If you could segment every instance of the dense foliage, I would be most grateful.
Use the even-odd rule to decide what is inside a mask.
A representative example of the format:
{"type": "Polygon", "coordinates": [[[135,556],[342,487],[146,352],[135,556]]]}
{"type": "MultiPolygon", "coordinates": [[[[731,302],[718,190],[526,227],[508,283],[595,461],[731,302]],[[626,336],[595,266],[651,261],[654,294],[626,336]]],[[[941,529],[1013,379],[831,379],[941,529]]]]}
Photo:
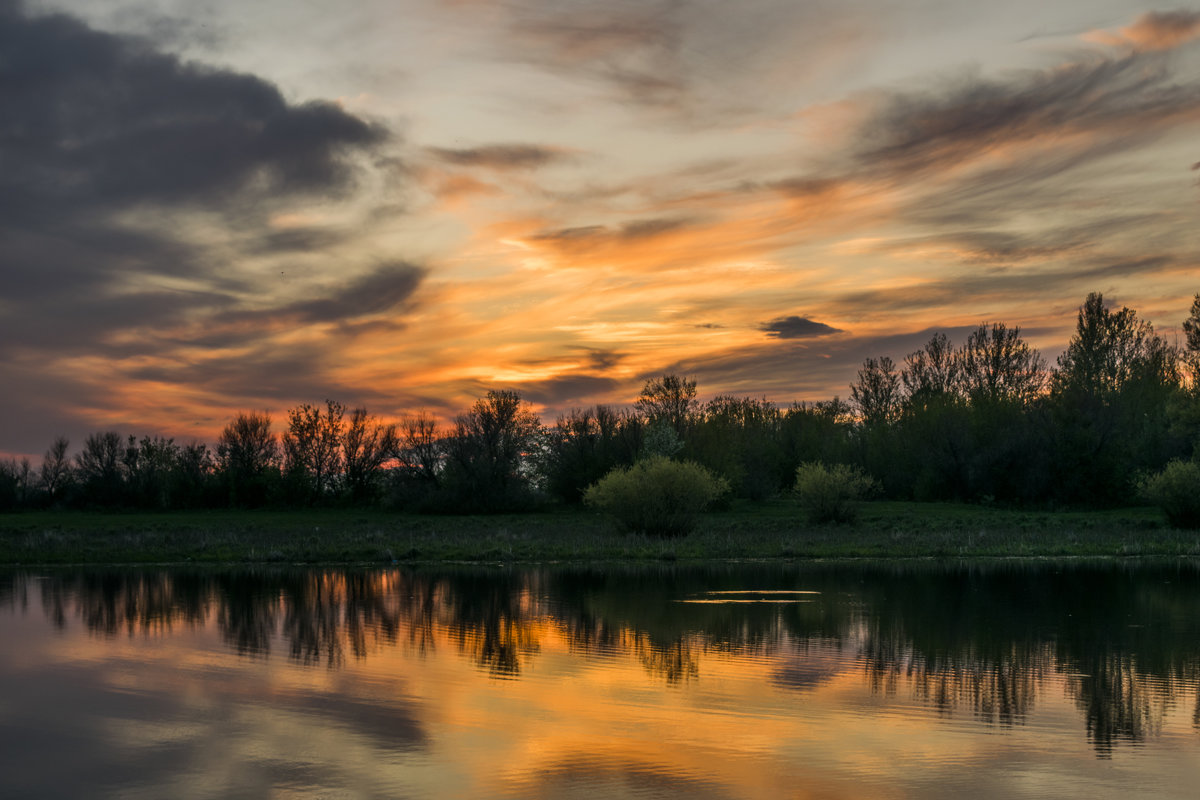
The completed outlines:
{"type": "Polygon", "coordinates": [[[648,381],[631,409],[596,406],[572,411],[546,426],[515,391],[493,390],[445,427],[424,412],[391,423],[332,401],[290,409],[278,433],[266,412],[238,412],[224,428],[215,446],[101,431],[88,436],[76,453],[65,438],[55,439],[36,468],[28,461],[0,460],[0,508],[178,508],[351,505],[449,513],[521,510],[546,502],[581,503],[588,488],[616,470],[650,458],[696,463],[727,483],[731,495],[753,501],[790,492],[801,464],[844,465],[871,479],[885,498],[959,501],[1045,507],[1114,505],[1154,497],[1182,525],[1154,478],[1181,496],[1200,496],[1193,473],[1200,447],[1200,294],[1182,325],[1185,342],[1174,346],[1129,308],[1109,309],[1099,294],[1090,294],[1079,308],[1074,336],[1053,367],[1022,337],[1019,326],[982,323],[957,347],[941,332],[897,362],[886,355],[867,359],[849,387],[849,398],[780,407],[764,398],[720,396],[701,402],[695,381],[671,373],[648,381]]]}
{"type": "Polygon", "coordinates": [[[1143,495],[1147,500],[1163,509],[1170,523],[1178,528],[1200,529],[1200,462],[1173,460],[1167,464],[1163,471],[1146,477],[1138,484],[1143,495]]]}
{"type": "Polygon", "coordinates": [[[875,482],[859,468],[844,464],[827,465],[820,462],[806,462],[797,467],[794,491],[801,506],[806,512],[810,521],[818,523],[835,522],[840,523],[853,521],[857,518],[858,501],[868,497],[876,488],[875,482]]]}
{"type": "Polygon", "coordinates": [[[694,527],[698,514],[728,490],[728,483],[700,465],[689,461],[678,462],[661,455],[652,455],[638,461],[631,468],[618,467],[587,489],[583,497],[584,503],[614,516],[623,527],[633,532],[667,537],[687,535],[694,527]]]}

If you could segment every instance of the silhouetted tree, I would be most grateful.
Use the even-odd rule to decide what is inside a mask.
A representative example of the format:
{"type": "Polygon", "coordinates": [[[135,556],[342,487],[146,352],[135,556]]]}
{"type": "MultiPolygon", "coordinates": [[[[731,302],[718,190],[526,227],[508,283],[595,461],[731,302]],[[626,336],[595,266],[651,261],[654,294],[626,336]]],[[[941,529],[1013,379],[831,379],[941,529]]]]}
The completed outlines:
{"type": "Polygon", "coordinates": [[[91,505],[112,506],[124,502],[124,477],[122,437],[117,432],[109,431],[88,435],[83,448],[76,458],[76,470],[84,495],[84,503],[91,505]]]}
{"type": "Polygon", "coordinates": [[[1200,293],[1197,293],[1194,297],[1189,316],[1182,324],[1185,333],[1186,349],[1191,352],[1200,352],[1200,293]]]}
{"type": "Polygon", "coordinates": [[[402,423],[402,436],[398,438],[398,449],[397,456],[401,463],[402,470],[431,484],[436,484],[443,460],[442,436],[435,419],[428,412],[423,411],[405,417],[402,423]]]}
{"type": "Polygon", "coordinates": [[[1042,393],[1046,376],[1046,363],[1039,353],[1021,338],[1019,325],[1009,328],[1004,323],[980,324],[969,336],[960,354],[961,378],[964,391],[972,402],[1008,402],[1027,404],[1042,393]]]}
{"type": "Polygon", "coordinates": [[[271,431],[271,420],[267,413],[248,412],[239,414],[222,430],[217,449],[217,459],[218,469],[228,488],[230,502],[236,505],[259,505],[265,502],[272,473],[278,474],[279,450],[277,439],[271,431]]]}
{"type": "Polygon", "coordinates": [[[1056,472],[1064,481],[1063,491],[1071,499],[1111,504],[1129,496],[1135,470],[1160,469],[1172,455],[1180,454],[1182,444],[1170,440],[1168,410],[1172,396],[1180,389],[1177,352],[1130,308],[1114,312],[1104,307],[1102,295],[1092,292],[1079,310],[1076,332],[1051,379],[1052,434],[1056,437],[1056,472]]]}
{"type": "Polygon", "coordinates": [[[285,468],[289,478],[298,482],[302,494],[311,501],[323,501],[336,484],[342,465],[342,431],[344,423],[344,405],[332,400],[326,400],[324,412],[320,407],[304,404],[289,410],[289,427],[283,438],[285,468]]]}
{"type": "Polygon", "coordinates": [[[39,472],[39,478],[40,486],[46,494],[47,503],[54,505],[60,502],[63,494],[72,481],[72,469],[70,459],[68,455],[69,441],[66,437],[58,436],[44,456],[39,472]]]}
{"type": "Polygon", "coordinates": [[[173,440],[156,437],[144,437],[139,441],[131,434],[126,445],[123,460],[130,500],[140,507],[166,509],[171,503],[172,480],[179,461],[180,449],[173,440]]]}
{"type": "Polygon", "coordinates": [[[30,503],[35,485],[35,476],[28,458],[17,459],[13,458],[0,460],[0,510],[15,510],[26,506],[30,503]]]}
{"type": "Polygon", "coordinates": [[[893,421],[898,414],[901,405],[900,378],[890,357],[884,356],[878,359],[866,358],[855,382],[851,384],[851,399],[865,425],[872,426],[893,421]]]}
{"type": "Polygon", "coordinates": [[[173,505],[184,508],[192,508],[208,505],[214,500],[212,480],[215,467],[212,453],[206,444],[194,442],[180,448],[172,477],[171,497],[173,505]]]}
{"type": "Polygon", "coordinates": [[[547,431],[542,469],[550,493],[570,503],[580,503],[585,490],[617,466],[628,466],[632,464],[640,447],[641,419],[631,414],[619,412],[606,405],[598,405],[593,408],[571,411],[557,420],[553,428],[547,431]]]}
{"type": "Polygon", "coordinates": [[[687,431],[699,408],[696,392],[696,381],[673,374],[666,374],[659,378],[647,380],[635,404],[636,410],[648,424],[663,422],[670,425],[680,437],[686,440],[687,431]]]}
{"type": "Polygon", "coordinates": [[[684,455],[723,476],[737,496],[759,500],[774,495],[785,486],[780,474],[783,470],[784,451],[781,437],[782,415],[777,407],[765,399],[745,398],[721,395],[706,403],[692,431],[684,455]]]}
{"type": "Polygon", "coordinates": [[[961,359],[944,333],[936,332],[923,348],[906,356],[901,373],[901,379],[910,404],[921,405],[932,399],[955,394],[960,390],[961,359]]]}
{"type": "Polygon", "coordinates": [[[378,493],[385,463],[394,456],[397,446],[397,430],[395,424],[383,424],[374,419],[365,408],[357,408],[352,411],[349,423],[344,432],[341,445],[343,455],[345,481],[351,500],[357,502],[364,502],[374,499],[378,493]]]}
{"type": "Polygon", "coordinates": [[[457,417],[453,434],[446,441],[445,485],[455,506],[463,510],[496,511],[526,506],[531,502],[534,476],[532,465],[539,445],[540,423],[537,416],[515,391],[491,390],[474,404],[471,410],[457,417]]]}

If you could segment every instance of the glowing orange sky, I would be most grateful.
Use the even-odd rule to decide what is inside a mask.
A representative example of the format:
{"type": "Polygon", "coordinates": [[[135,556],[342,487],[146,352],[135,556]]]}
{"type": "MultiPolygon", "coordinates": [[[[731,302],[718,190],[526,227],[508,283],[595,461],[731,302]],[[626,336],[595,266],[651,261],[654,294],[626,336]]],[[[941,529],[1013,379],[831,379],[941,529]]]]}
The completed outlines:
{"type": "Polygon", "coordinates": [[[0,452],[40,454],[54,437],[107,429],[212,441],[233,412],[334,399],[390,417],[424,408],[447,418],[490,388],[518,388],[549,420],[569,407],[631,401],[646,378],[670,370],[697,377],[702,394],[762,395],[781,403],[843,396],[863,357],[910,353],[939,328],[955,338],[983,320],[1016,324],[1050,359],[1064,347],[1084,295],[1100,290],[1173,336],[1200,284],[1200,226],[1197,221],[1200,108],[1200,14],[1120,0],[1100,3],[928,3],[912,11],[872,0],[820,4],[450,0],[340,4],[241,3],[0,1],[2,35],[33,44],[16,63],[13,133],[0,140],[0,157],[25,166],[0,184],[8,212],[0,291],[0,452]]]}

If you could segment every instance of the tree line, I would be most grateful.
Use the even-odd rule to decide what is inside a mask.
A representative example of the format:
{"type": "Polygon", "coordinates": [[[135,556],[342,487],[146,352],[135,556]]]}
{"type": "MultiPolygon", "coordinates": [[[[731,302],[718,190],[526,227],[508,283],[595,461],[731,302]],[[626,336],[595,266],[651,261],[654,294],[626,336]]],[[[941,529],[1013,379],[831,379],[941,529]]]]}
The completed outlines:
{"type": "Polygon", "coordinates": [[[215,446],[107,431],[91,434],[73,456],[68,439],[56,437],[36,470],[28,460],[0,460],[0,508],[120,508],[171,509],[237,507],[377,506],[417,512],[470,513],[527,510],[548,502],[578,504],[588,488],[614,469],[629,467],[648,455],[697,462],[725,480],[733,497],[761,500],[790,490],[798,465],[815,462],[850,465],[867,472],[888,498],[1022,504],[1107,506],[1135,501],[1137,481],[1176,460],[1195,462],[1200,450],[1200,294],[1183,324],[1185,342],[1171,344],[1131,309],[1110,310],[1095,292],[1079,308],[1075,334],[1053,368],[1021,335],[1019,326],[982,323],[958,346],[940,332],[898,364],[886,356],[866,359],[849,389],[849,398],[781,407],[765,399],[722,395],[701,403],[695,381],[672,373],[648,381],[631,409],[602,405],[573,410],[546,425],[516,391],[493,389],[447,426],[422,411],[392,423],[332,400],[290,408],[280,435],[266,412],[240,412],[225,426],[215,446]]]}

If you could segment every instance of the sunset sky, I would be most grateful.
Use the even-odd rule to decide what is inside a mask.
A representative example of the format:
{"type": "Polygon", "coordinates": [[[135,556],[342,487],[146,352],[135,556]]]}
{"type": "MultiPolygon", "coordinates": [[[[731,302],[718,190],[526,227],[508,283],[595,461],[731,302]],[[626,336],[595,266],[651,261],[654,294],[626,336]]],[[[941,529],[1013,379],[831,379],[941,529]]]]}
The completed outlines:
{"type": "Polygon", "coordinates": [[[1078,2],[687,0],[264,0],[0,0],[0,453],[40,455],[58,433],[74,441],[102,429],[210,441],[236,410],[269,409],[279,424],[288,406],[331,398],[390,417],[423,408],[448,418],[491,387],[516,388],[549,420],[571,406],[631,402],[646,378],[669,370],[697,378],[702,393],[764,396],[781,403],[844,396],[864,357],[887,354],[898,360],[942,329],[957,343],[981,320],[1014,323],[1051,361],[1068,341],[1077,308],[1090,290],[1136,310],[1173,338],[1200,286],[1200,10],[1117,0],[1078,2]]]}

